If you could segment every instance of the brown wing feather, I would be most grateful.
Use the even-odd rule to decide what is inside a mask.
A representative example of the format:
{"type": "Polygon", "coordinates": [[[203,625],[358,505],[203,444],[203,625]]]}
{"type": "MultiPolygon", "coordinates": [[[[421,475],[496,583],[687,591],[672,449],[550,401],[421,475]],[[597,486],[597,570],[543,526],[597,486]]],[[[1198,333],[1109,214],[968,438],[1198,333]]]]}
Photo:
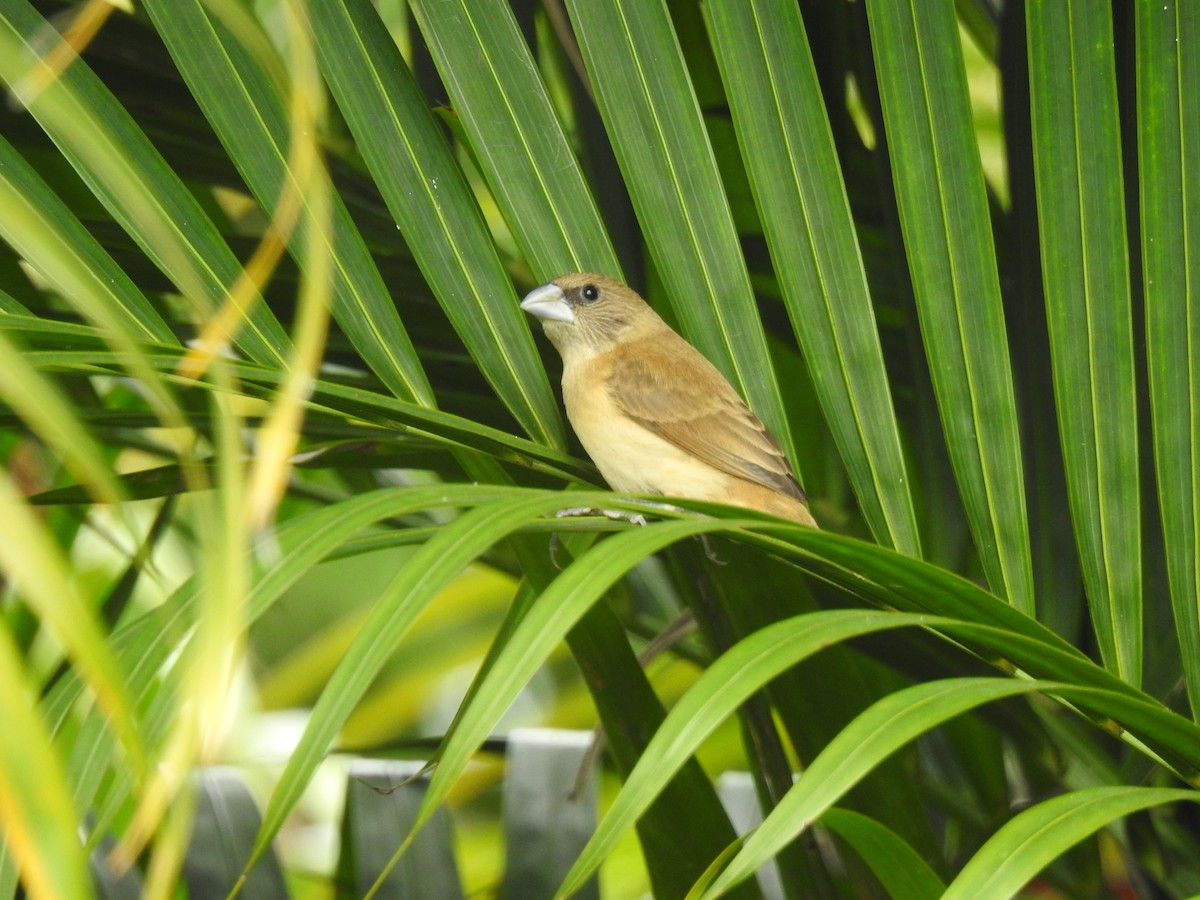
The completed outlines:
{"type": "Polygon", "coordinates": [[[629,347],[611,367],[605,384],[613,401],[636,422],[713,467],[802,501],[806,499],[779,445],[715,367],[693,347],[671,331],[629,347]]]}

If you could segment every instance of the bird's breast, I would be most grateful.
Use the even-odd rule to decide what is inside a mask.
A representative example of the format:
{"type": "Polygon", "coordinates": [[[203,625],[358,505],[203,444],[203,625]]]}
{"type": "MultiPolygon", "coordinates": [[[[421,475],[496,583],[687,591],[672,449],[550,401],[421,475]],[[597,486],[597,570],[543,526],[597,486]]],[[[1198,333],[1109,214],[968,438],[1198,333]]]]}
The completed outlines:
{"type": "Polygon", "coordinates": [[[607,367],[604,356],[565,367],[563,381],[564,403],[568,418],[581,443],[610,487],[617,491],[720,500],[727,490],[730,479],[728,475],[703,462],[634,421],[613,401],[606,386],[607,367]]]}

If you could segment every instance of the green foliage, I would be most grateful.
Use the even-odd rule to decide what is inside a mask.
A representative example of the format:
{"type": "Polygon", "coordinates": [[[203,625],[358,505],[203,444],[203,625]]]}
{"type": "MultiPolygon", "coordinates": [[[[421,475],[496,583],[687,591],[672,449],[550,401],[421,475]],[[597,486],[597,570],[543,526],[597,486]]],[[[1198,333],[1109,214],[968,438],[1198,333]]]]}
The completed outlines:
{"type": "MultiPolygon", "coordinates": [[[[484,745],[519,721],[606,729],[608,794],[596,832],[563,882],[566,893],[600,874],[603,896],[755,896],[754,871],[774,858],[787,897],[1011,897],[1032,880],[1064,897],[1123,891],[1184,898],[1200,891],[1200,773],[1200,406],[1198,395],[1200,248],[1200,7],[1185,0],[1060,3],[1049,0],[707,0],[410,0],[142,0],[132,15],[103,2],[0,0],[0,73],[10,101],[0,114],[0,492],[0,722],[0,896],[87,897],[90,857],[136,868],[148,896],[175,897],[195,815],[197,771],[214,763],[239,765],[261,794],[228,832],[248,873],[278,839],[288,883],[332,893],[337,874],[287,850],[303,818],[338,819],[311,799],[338,753],[437,758],[414,828],[450,804],[494,850],[500,818],[480,783],[484,745]],[[577,269],[627,279],[723,370],[780,438],[807,487],[820,531],[713,504],[611,495],[570,440],[553,391],[559,364],[517,307],[523,290],[577,269]],[[729,767],[752,771],[765,807],[762,826],[739,838],[721,808],[714,777],[729,767]],[[1007,168],[985,175],[972,84],[1000,84],[1007,168]],[[635,653],[685,607],[701,630],[644,668],[635,653]],[[263,753],[256,742],[294,708],[292,736],[263,753]],[[567,507],[643,514],[647,526],[598,515],[556,518],[567,507]]],[[[467,891],[498,891],[496,866],[463,872],[467,891]]],[[[369,853],[397,860],[419,831],[369,853]]]]}

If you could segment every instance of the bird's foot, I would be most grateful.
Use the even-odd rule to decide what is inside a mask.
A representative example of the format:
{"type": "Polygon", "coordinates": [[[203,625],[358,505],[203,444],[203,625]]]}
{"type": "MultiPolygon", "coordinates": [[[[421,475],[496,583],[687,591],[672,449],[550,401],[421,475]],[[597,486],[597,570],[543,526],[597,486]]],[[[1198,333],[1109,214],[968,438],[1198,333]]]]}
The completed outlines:
{"type": "Polygon", "coordinates": [[[635,525],[644,526],[648,524],[646,518],[640,513],[634,513],[618,510],[612,510],[594,507],[570,507],[558,510],[554,514],[554,518],[585,517],[603,517],[618,521],[627,521],[635,525]]]}
{"type": "MultiPolygon", "coordinates": [[[[569,507],[558,510],[554,513],[554,518],[587,517],[600,516],[618,521],[626,521],[639,526],[644,526],[648,524],[645,516],[640,513],[636,513],[592,507],[569,507]]],[[[550,559],[555,568],[562,569],[557,560],[557,553],[559,542],[558,532],[551,532],[549,547],[550,559]]]]}

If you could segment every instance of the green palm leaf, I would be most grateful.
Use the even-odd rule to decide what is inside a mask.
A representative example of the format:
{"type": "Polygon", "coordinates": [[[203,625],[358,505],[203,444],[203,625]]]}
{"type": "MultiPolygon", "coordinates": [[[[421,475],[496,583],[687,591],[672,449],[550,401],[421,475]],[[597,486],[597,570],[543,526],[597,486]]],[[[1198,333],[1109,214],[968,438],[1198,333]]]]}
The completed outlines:
{"type": "Polygon", "coordinates": [[[1142,583],[1137,424],[1130,293],[1111,27],[1108,9],[1086,4],[1073,11],[1057,3],[1032,2],[1028,7],[1033,140],[1042,246],[1042,264],[1054,373],[1054,387],[1072,514],[1099,647],[1105,664],[1135,685],[1140,682],[1142,663],[1142,583]]]}
{"type": "Polygon", "coordinates": [[[880,346],[862,263],[831,135],[798,9],[783,3],[724,2],[711,4],[712,32],[752,185],[798,340],[865,517],[878,540],[914,556],[920,556],[919,538],[880,346]],[[800,236],[804,252],[796,252],[800,236]]]}
{"type": "Polygon", "coordinates": [[[951,2],[868,3],[885,126],[901,221],[923,338],[952,462],[986,577],[993,590],[1027,613],[1035,609],[1015,400],[984,183],[973,134],[965,78],[951,2]]]}

